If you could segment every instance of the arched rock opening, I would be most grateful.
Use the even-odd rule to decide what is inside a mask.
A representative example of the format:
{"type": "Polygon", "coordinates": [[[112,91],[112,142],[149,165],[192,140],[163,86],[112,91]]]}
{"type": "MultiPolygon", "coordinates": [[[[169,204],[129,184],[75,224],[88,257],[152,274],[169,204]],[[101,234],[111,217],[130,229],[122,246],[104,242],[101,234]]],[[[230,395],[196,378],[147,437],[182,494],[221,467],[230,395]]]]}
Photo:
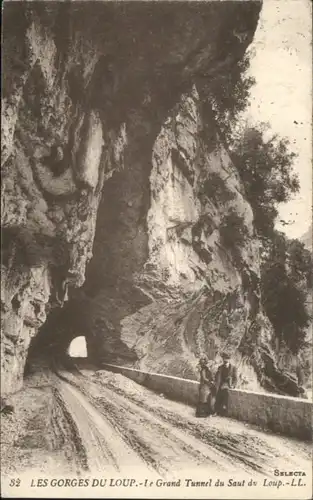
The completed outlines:
{"type": "Polygon", "coordinates": [[[66,303],[62,309],[58,308],[52,310],[48,316],[47,320],[38,333],[32,340],[29,347],[24,376],[34,372],[40,367],[45,366],[53,369],[56,366],[68,365],[68,360],[70,356],[69,349],[72,341],[78,337],[85,337],[86,347],[88,355],[88,362],[93,365],[100,367],[102,362],[119,362],[121,357],[132,360],[136,359],[134,353],[116,337],[116,342],[112,342],[111,328],[118,328],[118,325],[113,325],[108,321],[96,319],[93,311],[94,307],[92,301],[85,294],[83,290],[74,291],[74,296],[70,301],[66,303]],[[109,338],[109,343],[104,340],[109,338]],[[103,341],[99,342],[99,336],[103,341]],[[119,357],[116,357],[117,352],[119,357]]]}

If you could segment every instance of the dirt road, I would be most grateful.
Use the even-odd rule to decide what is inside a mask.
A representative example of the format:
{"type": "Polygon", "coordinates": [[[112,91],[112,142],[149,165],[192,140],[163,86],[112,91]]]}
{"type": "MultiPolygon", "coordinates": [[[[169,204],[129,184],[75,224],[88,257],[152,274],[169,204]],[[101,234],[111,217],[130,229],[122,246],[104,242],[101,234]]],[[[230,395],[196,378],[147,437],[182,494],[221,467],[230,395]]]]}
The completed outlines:
{"type": "Polygon", "coordinates": [[[140,457],[132,448],[128,446],[113,426],[88,400],[78,389],[67,383],[61,382],[59,386],[59,392],[78,429],[87,457],[88,469],[94,473],[101,473],[104,469],[108,472],[122,471],[124,467],[130,464],[141,467],[145,465],[144,461],[140,457]]]}
{"type": "Polygon", "coordinates": [[[2,438],[6,441],[5,456],[2,463],[4,474],[37,469],[41,473],[50,474],[64,472],[75,474],[120,474],[129,475],[132,471],[139,470],[165,479],[192,470],[202,471],[206,474],[216,475],[221,473],[234,474],[242,473],[256,477],[273,477],[274,469],[309,471],[311,466],[311,453],[310,444],[264,432],[241,422],[219,417],[200,419],[195,418],[193,409],[186,405],[165,399],[119,374],[102,371],[83,370],[74,374],[68,371],[59,371],[59,376],[51,373],[43,380],[36,377],[26,382],[22,393],[16,396],[14,415],[5,418],[2,438]],[[31,409],[35,401],[36,416],[31,409]]]}
{"type": "Polygon", "coordinates": [[[311,460],[310,447],[304,443],[266,433],[240,422],[219,417],[213,417],[202,420],[195,418],[193,409],[185,405],[165,399],[121,375],[103,371],[99,372],[83,371],[81,376],[64,373],[68,382],[60,381],[60,393],[77,425],[86,449],[90,469],[103,470],[103,463],[113,467],[117,470],[127,469],[131,463],[133,467],[139,466],[164,477],[191,467],[202,468],[213,473],[224,472],[237,474],[238,470],[255,475],[272,476],[274,469],[279,468],[285,470],[292,468],[306,470],[311,460]]]}

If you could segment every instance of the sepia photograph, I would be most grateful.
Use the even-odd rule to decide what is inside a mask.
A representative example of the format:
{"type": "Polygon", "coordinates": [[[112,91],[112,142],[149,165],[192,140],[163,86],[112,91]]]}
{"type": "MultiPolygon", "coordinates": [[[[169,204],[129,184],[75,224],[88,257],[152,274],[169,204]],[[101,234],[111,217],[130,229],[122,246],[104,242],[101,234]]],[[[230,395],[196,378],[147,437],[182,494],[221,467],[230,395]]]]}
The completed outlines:
{"type": "Polygon", "coordinates": [[[1,498],[250,499],[310,500],[312,496],[312,368],[313,364],[312,133],[312,8],[310,0],[7,0],[2,3],[1,218],[1,498]]]}

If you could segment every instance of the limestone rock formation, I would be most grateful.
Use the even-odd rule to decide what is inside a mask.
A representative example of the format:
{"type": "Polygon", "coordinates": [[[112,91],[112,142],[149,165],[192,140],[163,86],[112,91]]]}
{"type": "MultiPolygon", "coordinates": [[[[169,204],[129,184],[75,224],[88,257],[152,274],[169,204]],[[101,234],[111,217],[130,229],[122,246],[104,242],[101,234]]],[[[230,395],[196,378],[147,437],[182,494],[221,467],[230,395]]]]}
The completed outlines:
{"type": "MultiPolygon", "coordinates": [[[[29,366],[33,359],[63,354],[74,336],[86,335],[89,354],[94,361],[114,361],[195,378],[196,357],[205,350],[213,361],[223,349],[228,349],[241,365],[242,385],[277,389],[277,370],[270,346],[271,330],[260,305],[258,247],[254,234],[253,217],[237,172],[225,147],[213,114],[202,96],[203,75],[208,80],[226,72],[241,59],[252,38],[258,21],[260,1],[183,3],[178,11],[174,3],[96,2],[92,12],[87,4],[74,2],[6,3],[4,11],[2,149],[2,231],[3,241],[1,315],[2,382],[4,394],[21,388],[26,360],[29,351],[29,366]]],[[[290,381],[286,391],[296,393],[296,388],[290,381]]]]}

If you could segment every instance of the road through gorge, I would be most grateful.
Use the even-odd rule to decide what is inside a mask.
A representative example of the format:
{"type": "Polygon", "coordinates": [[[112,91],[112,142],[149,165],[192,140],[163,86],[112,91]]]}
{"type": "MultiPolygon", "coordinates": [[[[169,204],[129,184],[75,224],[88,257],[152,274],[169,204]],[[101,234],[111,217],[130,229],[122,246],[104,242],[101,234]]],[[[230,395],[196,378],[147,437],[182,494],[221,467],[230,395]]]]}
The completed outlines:
{"type": "Polygon", "coordinates": [[[141,386],[121,375],[101,370],[68,371],[59,369],[54,372],[30,376],[15,402],[15,413],[11,416],[3,417],[2,435],[6,456],[2,464],[3,473],[10,474],[36,472],[36,476],[53,475],[105,478],[114,477],[126,478],[140,476],[160,478],[166,481],[176,478],[193,479],[195,470],[204,477],[252,477],[262,481],[273,478],[275,470],[286,471],[292,470],[309,471],[311,464],[311,453],[310,444],[269,433],[238,421],[220,417],[196,418],[194,409],[183,404],[169,400],[141,386]],[[33,411],[25,409],[32,400],[33,411]],[[19,427],[13,421],[20,417],[19,427]],[[16,427],[15,433],[9,431],[16,427]]]}

